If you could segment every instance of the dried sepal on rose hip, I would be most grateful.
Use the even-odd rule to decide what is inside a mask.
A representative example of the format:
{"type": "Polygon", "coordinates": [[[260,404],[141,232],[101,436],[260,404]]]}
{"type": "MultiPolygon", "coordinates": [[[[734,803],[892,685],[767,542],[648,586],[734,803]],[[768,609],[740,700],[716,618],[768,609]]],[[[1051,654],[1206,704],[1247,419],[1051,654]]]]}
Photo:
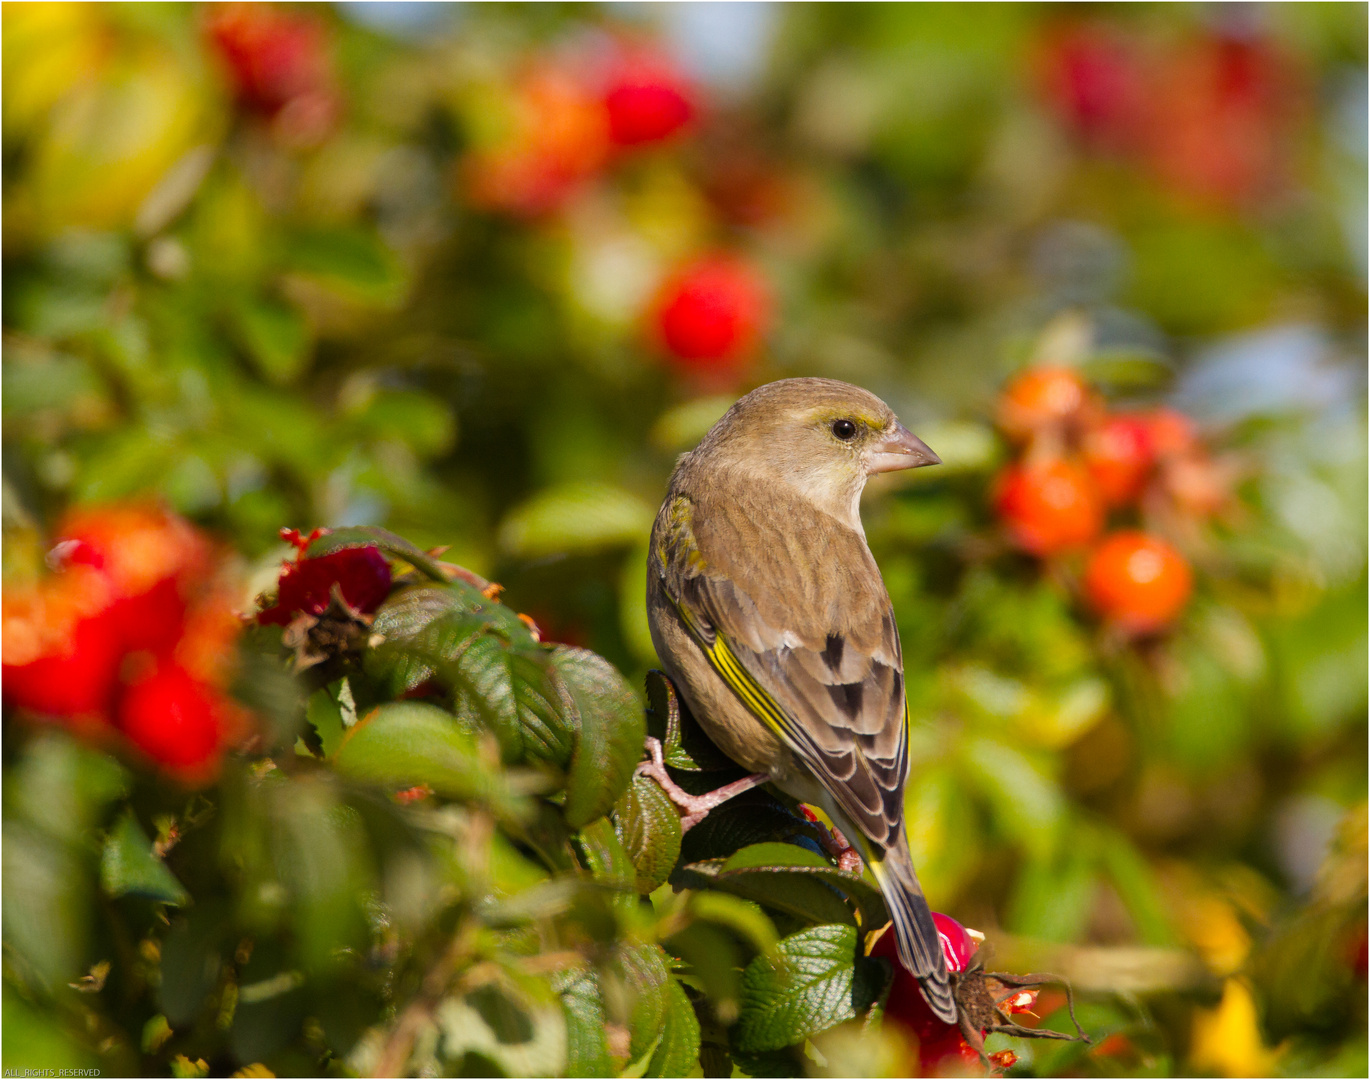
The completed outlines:
{"type": "Polygon", "coordinates": [[[886,959],[894,966],[894,978],[886,1000],[885,1016],[918,1037],[920,1073],[937,1076],[948,1059],[958,1059],[967,1066],[978,1062],[989,1070],[1009,1068],[1018,1060],[1011,1050],[987,1055],[983,1038],[997,1032],[1021,1037],[1090,1042],[1076,1020],[1070,988],[1062,979],[1048,975],[1016,975],[984,971],[977,939],[983,939],[949,916],[934,912],[933,917],[942,944],[944,960],[951,976],[958,1014],[958,1024],[948,1024],[933,1013],[921,993],[916,977],[900,964],[893,933],[882,931],[868,950],[870,956],[886,959]],[[1010,1019],[1011,1014],[1031,1012],[1039,986],[1060,983],[1065,989],[1070,1015],[1078,1033],[1074,1035],[1020,1025],[1010,1019]]]}

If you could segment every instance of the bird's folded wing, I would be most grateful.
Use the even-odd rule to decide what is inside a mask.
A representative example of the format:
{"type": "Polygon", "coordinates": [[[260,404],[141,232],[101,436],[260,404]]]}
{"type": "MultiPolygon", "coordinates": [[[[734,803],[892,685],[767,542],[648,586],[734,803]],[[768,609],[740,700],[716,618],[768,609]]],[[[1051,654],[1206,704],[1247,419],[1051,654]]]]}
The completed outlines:
{"type": "Polygon", "coordinates": [[[841,560],[840,566],[869,571],[844,580],[842,573],[819,575],[810,551],[807,558],[774,546],[749,550],[743,566],[733,546],[699,541],[689,523],[673,532],[663,558],[662,586],[715,669],[747,706],[788,744],[870,841],[883,849],[898,836],[907,764],[906,707],[900,650],[889,601],[862,539],[833,530],[809,538],[825,558],[841,560]],[[822,582],[831,579],[836,595],[823,596],[822,582]]]}

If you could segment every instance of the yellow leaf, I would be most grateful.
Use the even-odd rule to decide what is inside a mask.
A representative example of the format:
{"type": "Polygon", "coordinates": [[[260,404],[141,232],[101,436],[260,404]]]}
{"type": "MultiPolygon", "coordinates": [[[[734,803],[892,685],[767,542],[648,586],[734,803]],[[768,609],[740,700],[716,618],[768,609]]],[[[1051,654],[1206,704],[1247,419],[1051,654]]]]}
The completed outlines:
{"type": "Polygon", "coordinates": [[[1238,979],[1227,979],[1221,1001],[1216,1009],[1199,1011],[1195,1018],[1191,1054],[1192,1064],[1197,1070],[1229,1077],[1259,1077],[1272,1075],[1278,1053],[1264,1046],[1259,1032],[1256,1005],[1249,988],[1238,979]]]}

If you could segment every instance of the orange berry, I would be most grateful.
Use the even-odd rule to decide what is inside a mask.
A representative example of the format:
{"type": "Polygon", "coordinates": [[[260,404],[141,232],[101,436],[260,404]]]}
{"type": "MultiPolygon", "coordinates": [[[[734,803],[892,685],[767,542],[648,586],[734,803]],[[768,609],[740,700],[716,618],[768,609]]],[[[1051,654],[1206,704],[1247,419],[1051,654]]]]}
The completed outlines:
{"type": "Polygon", "coordinates": [[[1000,400],[999,421],[1001,428],[1013,438],[1027,438],[1045,427],[1065,422],[1077,414],[1088,401],[1088,389],[1080,375],[1073,369],[1061,367],[1037,367],[1018,375],[1006,387],[1000,400]]]}
{"type": "Polygon", "coordinates": [[[1138,496],[1153,462],[1150,433],[1146,424],[1135,416],[1117,415],[1109,417],[1086,434],[1083,443],[1083,456],[1088,471],[1104,500],[1111,505],[1127,504],[1138,496]]]}
{"type": "Polygon", "coordinates": [[[1137,418],[1146,428],[1150,442],[1152,455],[1159,460],[1174,457],[1188,452],[1197,446],[1198,438],[1193,422],[1189,417],[1175,409],[1163,407],[1143,413],[1137,418]]]}
{"type": "Polygon", "coordinates": [[[995,507],[1016,545],[1036,555],[1046,556],[1090,543],[1103,527],[1104,510],[1102,501],[1088,472],[1078,464],[1063,458],[1043,462],[1014,465],[1005,470],[998,481],[995,507]]]}
{"type": "Polygon", "coordinates": [[[1192,590],[1192,573],[1187,560],[1166,541],[1139,531],[1128,530],[1115,533],[1106,538],[1091,556],[1084,578],[1085,594],[1091,606],[1104,618],[1131,632],[1140,633],[1158,630],[1170,623],[1184,607],[1192,590]]]}

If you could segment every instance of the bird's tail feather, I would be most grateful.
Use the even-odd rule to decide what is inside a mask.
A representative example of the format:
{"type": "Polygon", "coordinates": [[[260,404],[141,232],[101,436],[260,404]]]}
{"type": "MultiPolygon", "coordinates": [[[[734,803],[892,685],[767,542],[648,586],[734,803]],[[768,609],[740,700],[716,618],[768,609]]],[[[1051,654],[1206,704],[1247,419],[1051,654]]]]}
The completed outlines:
{"type": "Polygon", "coordinates": [[[957,1010],[938,932],[909,856],[905,834],[901,829],[891,846],[882,853],[884,858],[870,859],[871,868],[880,886],[891,915],[900,963],[917,977],[924,999],[935,1014],[948,1024],[957,1024],[957,1010]]]}

